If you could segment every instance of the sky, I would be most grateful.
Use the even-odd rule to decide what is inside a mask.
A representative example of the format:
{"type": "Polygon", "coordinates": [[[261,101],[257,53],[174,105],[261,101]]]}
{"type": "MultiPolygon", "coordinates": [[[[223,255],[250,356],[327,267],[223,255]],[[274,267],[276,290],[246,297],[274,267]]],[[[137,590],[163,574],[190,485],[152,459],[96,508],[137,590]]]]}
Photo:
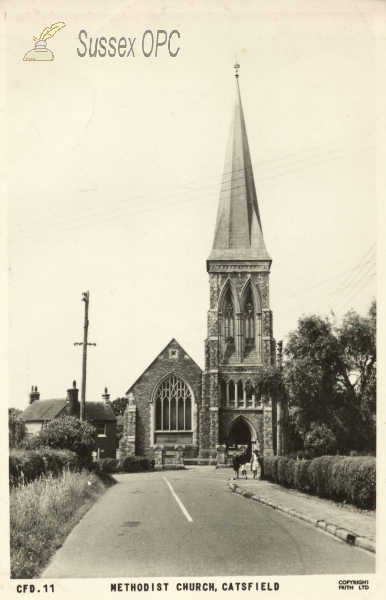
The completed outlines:
{"type": "Polygon", "coordinates": [[[235,91],[234,62],[240,63],[240,87],[266,248],[271,256],[270,294],[275,340],[284,340],[303,314],[328,315],[332,309],[339,320],[351,308],[364,315],[377,291],[377,140],[382,115],[377,86],[382,3],[366,1],[259,3],[170,3],[167,13],[158,3],[104,4],[67,2],[28,11],[16,2],[6,16],[8,145],[7,164],[9,291],[9,407],[26,408],[30,386],[38,386],[42,398],[64,397],[73,380],[81,383],[82,349],[73,343],[83,341],[84,292],[90,291],[89,341],[98,344],[88,349],[87,400],[98,401],[107,386],[113,400],[121,396],[174,337],[202,368],[209,290],[206,262],[212,246],[223,165],[235,91]],[[133,57],[80,57],[79,31],[85,30],[89,38],[136,38],[133,57]],[[45,27],[61,20],[67,25],[47,42],[56,60],[32,63],[21,60],[45,27]],[[172,58],[166,44],[145,58],[141,43],[146,31],[178,31],[171,41],[172,58]]]}

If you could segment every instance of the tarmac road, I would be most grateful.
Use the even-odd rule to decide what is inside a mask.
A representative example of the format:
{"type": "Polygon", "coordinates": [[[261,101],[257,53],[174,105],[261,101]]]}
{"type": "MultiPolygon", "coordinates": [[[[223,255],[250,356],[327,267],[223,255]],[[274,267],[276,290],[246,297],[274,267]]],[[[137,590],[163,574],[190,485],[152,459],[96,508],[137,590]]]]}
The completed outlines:
{"type": "Polygon", "coordinates": [[[248,500],[230,490],[227,483],[232,471],[221,472],[212,467],[192,467],[184,471],[168,471],[140,474],[117,475],[118,484],[109,489],[85,516],[56,553],[41,577],[46,579],[59,578],[70,578],[182,576],[342,574],[362,574],[375,572],[375,556],[348,545],[303,522],[291,518],[269,507],[248,500]]]}

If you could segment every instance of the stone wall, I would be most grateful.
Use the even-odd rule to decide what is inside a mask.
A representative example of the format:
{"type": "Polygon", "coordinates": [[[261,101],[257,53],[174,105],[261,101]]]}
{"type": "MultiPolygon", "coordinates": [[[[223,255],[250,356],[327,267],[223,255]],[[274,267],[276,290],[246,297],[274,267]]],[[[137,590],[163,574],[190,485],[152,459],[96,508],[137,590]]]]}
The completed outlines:
{"type": "MultiPolygon", "coordinates": [[[[201,407],[201,398],[202,370],[186,353],[176,340],[172,340],[134,384],[127,393],[133,394],[136,410],[135,454],[154,458],[154,441],[152,433],[155,427],[154,416],[152,416],[151,405],[155,389],[161,380],[169,374],[175,373],[187,381],[193,392],[196,405],[196,416],[201,407]]],[[[127,453],[127,439],[128,433],[124,434],[121,441],[120,447],[127,453]]],[[[129,415],[127,408],[124,417],[124,428],[126,423],[129,431],[129,415]]],[[[192,446],[197,446],[197,444],[189,444],[189,453],[192,453],[192,446]]],[[[196,417],[197,427],[199,419],[196,417]]]]}

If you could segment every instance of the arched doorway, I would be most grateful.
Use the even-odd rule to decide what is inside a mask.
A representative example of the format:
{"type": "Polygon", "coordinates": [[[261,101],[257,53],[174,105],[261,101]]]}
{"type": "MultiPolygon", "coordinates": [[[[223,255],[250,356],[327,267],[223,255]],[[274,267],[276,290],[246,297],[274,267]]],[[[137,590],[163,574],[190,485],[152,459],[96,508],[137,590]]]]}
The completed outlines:
{"type": "Polygon", "coordinates": [[[226,438],[226,447],[228,451],[237,451],[240,446],[247,446],[249,453],[255,448],[257,440],[255,431],[250,422],[245,419],[241,414],[230,424],[226,438]]]}

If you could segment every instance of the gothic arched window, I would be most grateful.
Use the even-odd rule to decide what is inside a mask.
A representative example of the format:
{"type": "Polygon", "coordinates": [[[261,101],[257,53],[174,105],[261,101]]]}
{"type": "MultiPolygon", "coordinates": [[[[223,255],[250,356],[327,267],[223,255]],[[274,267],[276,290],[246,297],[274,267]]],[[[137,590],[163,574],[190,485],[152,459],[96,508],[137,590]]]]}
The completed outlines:
{"type": "Polygon", "coordinates": [[[253,296],[251,291],[249,288],[248,294],[245,305],[244,317],[245,323],[245,342],[247,346],[251,346],[255,344],[255,324],[254,307],[253,296]]]}
{"type": "Polygon", "coordinates": [[[228,290],[225,300],[224,305],[223,315],[224,329],[224,340],[226,344],[233,344],[235,340],[234,325],[234,311],[233,300],[232,295],[230,290],[228,290]]]}
{"type": "Polygon", "coordinates": [[[181,378],[176,375],[171,375],[160,384],[156,392],[155,401],[155,427],[157,431],[188,431],[192,429],[192,394],[189,387],[181,378]]]}

